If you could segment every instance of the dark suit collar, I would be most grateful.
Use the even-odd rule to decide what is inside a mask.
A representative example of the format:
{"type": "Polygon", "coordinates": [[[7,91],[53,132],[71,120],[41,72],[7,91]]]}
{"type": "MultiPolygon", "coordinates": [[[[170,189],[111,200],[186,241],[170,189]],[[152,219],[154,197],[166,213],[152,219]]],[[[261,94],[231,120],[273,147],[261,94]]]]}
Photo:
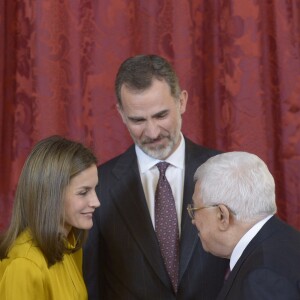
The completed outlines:
{"type": "Polygon", "coordinates": [[[244,263],[257,247],[261,246],[264,240],[265,240],[282,229],[282,225],[283,223],[280,219],[274,216],[267,221],[256,235],[251,241],[245,249],[230,274],[218,296],[217,300],[225,299],[230,290],[233,285],[236,278],[244,263]]]}
{"type": "Polygon", "coordinates": [[[136,173],[137,174],[139,174],[138,169],[137,162],[134,145],[131,145],[123,154],[119,156],[118,160],[113,169],[112,172],[117,179],[122,179],[125,175],[125,178],[128,171],[132,171],[136,173]]]}
{"type": "Polygon", "coordinates": [[[181,234],[180,253],[180,271],[179,278],[182,278],[188,266],[188,264],[191,258],[196,246],[198,246],[199,237],[198,237],[196,228],[191,222],[191,220],[186,209],[188,204],[191,203],[194,189],[194,181],[193,177],[195,172],[191,171],[195,168],[194,156],[196,155],[195,147],[197,146],[192,142],[189,139],[185,138],[185,165],[184,188],[184,192],[182,208],[181,234]]]}

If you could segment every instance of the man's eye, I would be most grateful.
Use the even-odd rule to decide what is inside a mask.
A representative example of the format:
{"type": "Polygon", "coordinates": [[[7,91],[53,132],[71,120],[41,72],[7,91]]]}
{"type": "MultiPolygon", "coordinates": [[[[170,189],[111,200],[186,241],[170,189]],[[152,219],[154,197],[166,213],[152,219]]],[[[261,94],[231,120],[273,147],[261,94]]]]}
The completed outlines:
{"type": "Polygon", "coordinates": [[[134,123],[139,123],[143,122],[143,119],[132,119],[131,121],[134,123]]]}
{"type": "Polygon", "coordinates": [[[157,117],[158,119],[162,119],[166,117],[167,116],[166,112],[165,114],[158,115],[157,117]]]}

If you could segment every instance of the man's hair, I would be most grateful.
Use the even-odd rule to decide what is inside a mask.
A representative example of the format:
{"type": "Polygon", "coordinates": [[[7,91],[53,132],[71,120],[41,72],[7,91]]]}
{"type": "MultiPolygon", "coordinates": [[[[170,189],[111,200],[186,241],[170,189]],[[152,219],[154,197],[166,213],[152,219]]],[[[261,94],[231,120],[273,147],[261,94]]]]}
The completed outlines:
{"type": "Polygon", "coordinates": [[[277,209],[275,199],[275,185],[274,180],[265,163],[256,155],[245,152],[228,152],[217,155],[209,159],[197,169],[194,178],[195,180],[200,182],[200,197],[203,201],[203,205],[209,205],[222,204],[226,205],[229,209],[235,213],[235,219],[247,222],[259,219],[275,213],[277,209]]]}
{"type": "Polygon", "coordinates": [[[115,91],[117,98],[118,103],[122,108],[121,89],[124,84],[129,90],[135,91],[143,91],[150,87],[151,87],[153,79],[156,79],[161,81],[163,80],[169,85],[171,94],[175,99],[179,98],[181,90],[179,83],[178,78],[171,64],[165,59],[159,56],[155,55],[136,55],[138,56],[131,57],[125,60],[121,65],[116,76],[115,83],[115,91]]]}
{"type": "MultiPolygon", "coordinates": [[[[97,165],[97,160],[91,150],[85,147],[80,143],[63,138],[59,136],[52,136],[38,142],[29,155],[25,163],[20,176],[16,192],[11,222],[9,227],[0,244],[0,260],[6,257],[11,246],[19,234],[26,229],[29,229],[35,243],[39,246],[47,261],[49,266],[62,260],[64,253],[69,252],[66,247],[66,243],[65,238],[62,234],[62,226],[64,222],[64,216],[63,205],[66,188],[69,184],[71,179],[81,172],[95,164],[97,165]]],[[[81,246],[86,237],[86,231],[73,228],[73,232],[78,243],[73,251],[78,250],[81,246]]]]}

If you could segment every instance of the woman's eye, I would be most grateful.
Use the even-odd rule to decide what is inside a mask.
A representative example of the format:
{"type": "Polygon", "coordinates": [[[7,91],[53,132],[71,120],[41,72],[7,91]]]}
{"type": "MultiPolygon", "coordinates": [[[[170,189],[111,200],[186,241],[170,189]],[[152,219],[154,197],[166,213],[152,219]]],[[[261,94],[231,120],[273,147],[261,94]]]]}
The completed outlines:
{"type": "Polygon", "coordinates": [[[86,195],[88,192],[88,190],[82,190],[84,191],[80,191],[78,194],[82,196],[86,195]]]}

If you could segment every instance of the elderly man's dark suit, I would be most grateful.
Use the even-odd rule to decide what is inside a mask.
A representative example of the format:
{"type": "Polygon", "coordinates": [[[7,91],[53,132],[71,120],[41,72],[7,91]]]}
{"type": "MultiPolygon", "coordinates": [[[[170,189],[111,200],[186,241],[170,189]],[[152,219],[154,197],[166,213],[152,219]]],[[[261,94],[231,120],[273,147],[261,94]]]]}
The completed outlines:
{"type": "Polygon", "coordinates": [[[94,300],[98,299],[111,300],[126,299],[130,300],[141,299],[157,300],[180,299],[206,300],[215,299],[223,283],[225,271],[228,265],[228,260],[217,258],[205,252],[202,247],[196,229],[192,224],[186,210],[187,204],[191,202],[194,189],[194,182],[193,177],[196,169],[210,157],[217,154],[216,151],[201,147],[186,139],[185,177],[182,216],[180,248],[180,255],[179,288],[177,295],[173,292],[171,283],[164,266],[155,232],[150,217],[138,169],[137,159],[134,146],[130,147],[126,152],[99,167],[99,188],[97,192],[101,203],[94,216],[94,226],[90,232],[88,241],[84,249],[84,275],[90,299],[94,300]]]}
{"type": "Polygon", "coordinates": [[[246,248],[227,279],[222,290],[219,295],[218,300],[226,299],[231,300],[239,299],[244,300],[300,300],[300,232],[273,216],[261,229],[246,248]]]}

